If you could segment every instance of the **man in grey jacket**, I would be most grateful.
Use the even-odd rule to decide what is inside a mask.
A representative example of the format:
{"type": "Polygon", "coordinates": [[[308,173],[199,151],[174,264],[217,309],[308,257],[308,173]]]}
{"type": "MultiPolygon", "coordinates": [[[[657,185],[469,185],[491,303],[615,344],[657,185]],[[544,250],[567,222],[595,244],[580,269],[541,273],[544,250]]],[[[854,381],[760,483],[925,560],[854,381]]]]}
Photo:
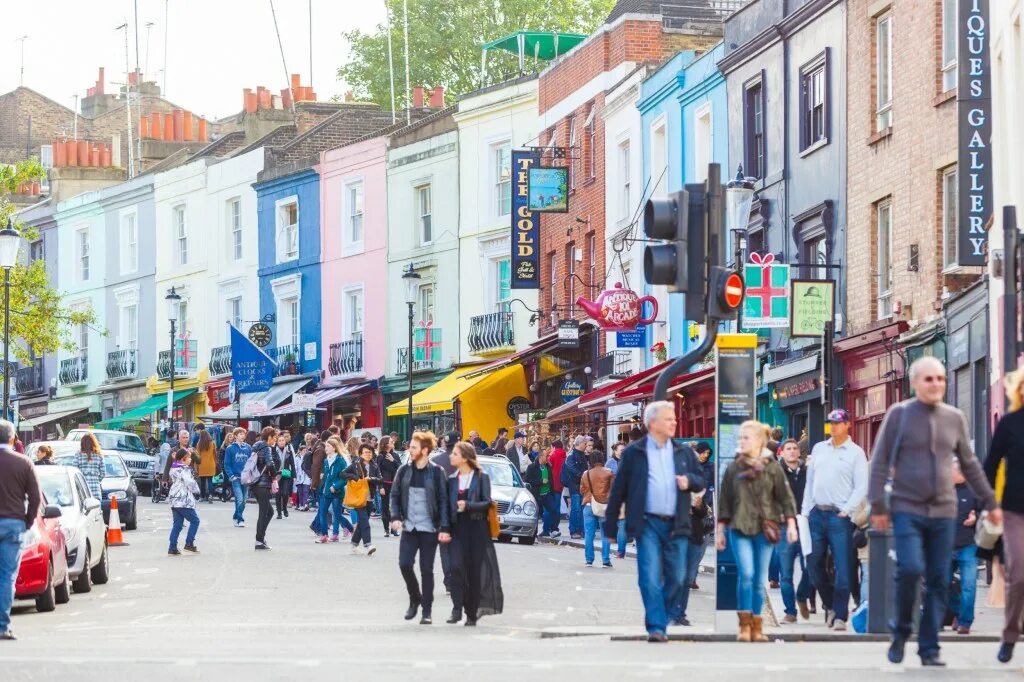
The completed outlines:
{"type": "Polygon", "coordinates": [[[946,386],[945,368],[937,358],[926,356],[911,364],[909,375],[916,397],[893,406],[886,416],[873,449],[868,493],[872,524],[878,531],[893,528],[897,566],[897,618],[890,624],[892,639],[887,658],[894,663],[902,663],[905,644],[911,633],[914,605],[922,575],[926,583],[926,593],[918,634],[918,653],[924,666],[945,666],[939,655],[938,631],[944,614],[954,540],[957,503],[950,462],[956,457],[972,491],[983,501],[993,523],[1001,523],[1001,513],[981,465],[972,451],[965,418],[960,410],[943,402],[946,386]],[[891,498],[886,500],[886,480],[891,477],[891,498]]]}

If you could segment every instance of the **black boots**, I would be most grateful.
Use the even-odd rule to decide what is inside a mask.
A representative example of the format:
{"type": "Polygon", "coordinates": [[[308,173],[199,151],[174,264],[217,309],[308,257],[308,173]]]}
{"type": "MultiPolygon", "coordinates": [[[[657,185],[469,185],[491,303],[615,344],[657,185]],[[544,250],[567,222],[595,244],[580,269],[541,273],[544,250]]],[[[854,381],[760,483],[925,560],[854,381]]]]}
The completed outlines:
{"type": "Polygon", "coordinates": [[[452,611],[450,618],[446,622],[449,624],[456,624],[462,620],[462,610],[455,607],[452,611]]]}
{"type": "Polygon", "coordinates": [[[427,625],[432,624],[432,618],[430,609],[428,607],[424,607],[422,613],[420,624],[427,625]]]}
{"type": "Polygon", "coordinates": [[[408,609],[404,616],[405,620],[410,620],[414,619],[417,613],[420,604],[420,600],[410,600],[410,604],[408,609]]]}
{"type": "Polygon", "coordinates": [[[998,651],[997,658],[1001,663],[1007,663],[1012,659],[1015,642],[1002,642],[998,651]]]}

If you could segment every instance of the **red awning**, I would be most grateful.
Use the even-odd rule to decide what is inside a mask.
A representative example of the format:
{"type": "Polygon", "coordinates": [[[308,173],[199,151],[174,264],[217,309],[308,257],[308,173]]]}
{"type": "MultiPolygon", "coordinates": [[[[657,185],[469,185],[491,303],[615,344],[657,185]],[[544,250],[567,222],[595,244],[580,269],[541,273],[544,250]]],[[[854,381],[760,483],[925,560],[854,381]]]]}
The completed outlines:
{"type": "MultiPolygon", "coordinates": [[[[617,404],[623,404],[653,397],[654,389],[657,377],[651,377],[648,381],[629,389],[617,393],[608,401],[608,405],[617,404]]],[[[713,380],[715,375],[715,368],[712,366],[687,374],[682,375],[673,380],[669,387],[669,392],[677,391],[697,383],[707,380],[713,380]]]]}
{"type": "Polygon", "coordinates": [[[672,361],[665,361],[635,374],[591,391],[579,398],[579,407],[584,410],[594,410],[603,409],[606,405],[606,400],[617,393],[633,387],[652,376],[656,376],[672,361]]]}
{"type": "Polygon", "coordinates": [[[580,411],[579,406],[580,397],[574,399],[547,412],[545,416],[545,420],[555,420],[571,416],[573,412],[577,412],[580,411]]]}

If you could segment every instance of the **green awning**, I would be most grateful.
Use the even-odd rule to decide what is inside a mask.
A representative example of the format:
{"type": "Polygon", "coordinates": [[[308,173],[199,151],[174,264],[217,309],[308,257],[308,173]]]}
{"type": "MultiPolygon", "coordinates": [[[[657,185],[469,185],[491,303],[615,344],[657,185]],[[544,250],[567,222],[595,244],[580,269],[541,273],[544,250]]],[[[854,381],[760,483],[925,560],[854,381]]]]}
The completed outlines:
{"type": "Polygon", "coordinates": [[[502,49],[518,55],[529,56],[546,60],[550,60],[566,53],[585,40],[588,36],[581,34],[549,32],[520,31],[487,43],[482,46],[482,50],[502,49]]]}
{"type": "MultiPolygon", "coordinates": [[[[119,428],[129,424],[141,421],[152,414],[166,407],[167,403],[167,393],[155,394],[139,405],[116,417],[96,423],[97,428],[119,428]]],[[[198,392],[197,387],[174,392],[173,404],[178,404],[198,392]]]]}

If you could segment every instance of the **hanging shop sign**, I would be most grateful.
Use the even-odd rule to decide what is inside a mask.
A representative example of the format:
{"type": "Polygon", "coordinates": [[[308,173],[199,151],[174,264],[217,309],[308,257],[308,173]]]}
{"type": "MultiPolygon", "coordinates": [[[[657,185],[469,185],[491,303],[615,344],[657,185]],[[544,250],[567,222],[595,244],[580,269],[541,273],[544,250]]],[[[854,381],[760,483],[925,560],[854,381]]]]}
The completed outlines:
{"type": "Polygon", "coordinates": [[[245,337],[237,328],[231,326],[231,372],[236,391],[240,393],[262,392],[271,389],[276,367],[276,363],[264,352],[245,337]]]}
{"type": "Polygon", "coordinates": [[[834,319],[835,280],[793,279],[791,283],[791,304],[790,337],[822,337],[825,332],[825,324],[834,319]]]}
{"type": "Polygon", "coordinates": [[[585,387],[582,381],[572,379],[567,379],[562,384],[560,388],[560,396],[563,402],[567,403],[585,394],[585,387]]]}
{"type": "Polygon", "coordinates": [[[744,265],[744,280],[746,285],[742,321],[745,330],[754,330],[760,328],[786,328],[790,326],[790,268],[788,264],[775,263],[773,254],[761,255],[754,252],[751,256],[751,263],[744,265]]]}
{"type": "Polygon", "coordinates": [[[559,348],[566,348],[575,349],[580,347],[580,340],[579,321],[571,319],[569,320],[559,320],[558,329],[558,344],[559,348]]]}
{"type": "Polygon", "coordinates": [[[513,172],[512,185],[511,213],[512,229],[511,278],[510,289],[532,289],[536,290],[540,288],[540,215],[530,210],[529,203],[529,169],[540,162],[540,155],[537,151],[513,150],[511,154],[511,167],[513,172]]]}
{"type": "Polygon", "coordinates": [[[529,192],[528,206],[531,211],[538,212],[567,213],[569,200],[568,193],[568,168],[564,166],[558,167],[547,167],[535,166],[530,168],[528,172],[529,192]]]}
{"type": "Polygon", "coordinates": [[[313,393],[304,394],[300,393],[296,393],[292,395],[291,404],[297,409],[311,410],[316,408],[317,404],[317,395],[313,393]]]}
{"type": "Polygon", "coordinates": [[[604,290],[595,301],[590,301],[581,296],[575,302],[605,331],[635,331],[638,326],[652,324],[657,317],[658,309],[657,300],[652,296],[640,296],[630,289],[624,288],[621,282],[616,282],[613,288],[604,290]],[[649,303],[651,307],[649,317],[643,317],[643,303],[649,303]]]}
{"type": "Polygon", "coordinates": [[[643,348],[645,345],[645,333],[641,330],[633,331],[620,331],[616,332],[616,346],[619,348],[643,348]]]}
{"type": "Polygon", "coordinates": [[[267,347],[271,342],[273,338],[273,334],[271,328],[265,323],[259,322],[254,324],[249,328],[248,335],[249,340],[261,348],[267,347]]]}
{"type": "Polygon", "coordinates": [[[986,263],[988,238],[986,226],[992,214],[992,167],[991,136],[992,132],[989,0],[961,0],[958,4],[959,21],[957,25],[959,33],[957,102],[958,122],[958,240],[957,264],[962,265],[982,265],[986,263]]]}
{"type": "Polygon", "coordinates": [[[529,412],[532,408],[529,399],[520,396],[516,396],[509,400],[506,407],[506,412],[510,419],[517,420],[519,415],[522,413],[529,412]]]}

